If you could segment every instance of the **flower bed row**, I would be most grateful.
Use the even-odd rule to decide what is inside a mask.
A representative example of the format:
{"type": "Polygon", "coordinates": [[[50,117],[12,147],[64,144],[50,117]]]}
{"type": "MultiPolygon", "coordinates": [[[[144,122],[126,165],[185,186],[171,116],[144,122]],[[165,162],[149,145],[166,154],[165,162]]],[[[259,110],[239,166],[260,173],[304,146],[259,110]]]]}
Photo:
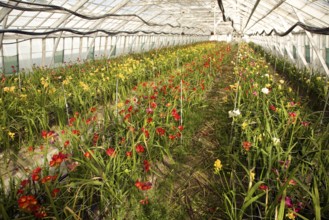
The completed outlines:
{"type": "Polygon", "coordinates": [[[224,152],[214,164],[215,172],[218,176],[218,180],[221,184],[218,190],[225,195],[220,199],[224,207],[222,212],[226,215],[227,219],[242,219],[256,217],[260,219],[321,219],[327,216],[329,205],[328,194],[329,187],[327,167],[329,163],[328,154],[328,127],[319,125],[318,120],[320,113],[311,112],[306,105],[308,100],[301,99],[278,74],[273,73],[261,54],[255,53],[247,44],[241,44],[235,69],[236,83],[227,87],[227,91],[234,109],[228,113],[232,120],[231,143],[224,152]]]}
{"type": "MultiPolygon", "coordinates": [[[[26,177],[19,181],[12,179],[9,190],[0,183],[1,207],[1,215],[5,218],[54,218],[59,219],[72,218],[93,219],[97,218],[134,219],[139,213],[135,206],[147,204],[152,195],[148,192],[155,186],[152,177],[152,166],[165,155],[169,155],[172,148],[180,145],[183,140],[183,132],[185,128],[183,122],[184,114],[188,113],[190,105],[200,104],[207,89],[211,86],[213,77],[220,69],[225,53],[230,47],[224,44],[204,43],[189,47],[171,50],[164,53],[156,52],[151,53],[144,58],[127,58],[116,62],[100,61],[84,64],[87,66],[76,65],[54,70],[36,70],[35,74],[9,80],[4,80],[5,86],[2,90],[2,99],[6,104],[8,115],[12,106],[24,103],[26,112],[33,114],[46,113],[41,117],[49,116],[48,111],[56,106],[62,110],[52,112],[59,126],[49,130],[49,120],[34,126],[27,134],[28,138],[21,142],[34,144],[29,148],[31,153],[40,152],[44,155],[43,165],[26,168],[26,177]],[[11,88],[16,81],[20,82],[21,90],[4,91],[4,88],[11,88]],[[48,148],[57,148],[58,152],[47,159],[48,148]],[[28,110],[36,106],[42,106],[40,110],[28,110]],[[22,99],[23,92],[29,95],[22,99]],[[36,104],[32,106],[32,98],[36,104]],[[68,110],[65,106],[67,100],[68,110]]],[[[35,117],[28,114],[24,115],[20,112],[19,116],[35,122],[35,117]]],[[[13,114],[11,120],[17,120],[13,114]]],[[[17,141],[15,132],[13,141],[17,141]]]]}
{"type": "Polygon", "coordinates": [[[328,100],[328,89],[329,87],[328,76],[325,76],[316,71],[311,72],[305,68],[303,69],[298,69],[292,62],[287,62],[287,58],[278,57],[266,52],[261,47],[251,43],[249,45],[258,53],[263,54],[267,62],[269,62],[272,66],[276,68],[276,71],[283,75],[286,79],[292,82],[294,87],[300,91],[302,95],[307,96],[310,98],[309,102],[313,108],[317,111],[318,110],[323,111],[325,104],[328,100]]]}

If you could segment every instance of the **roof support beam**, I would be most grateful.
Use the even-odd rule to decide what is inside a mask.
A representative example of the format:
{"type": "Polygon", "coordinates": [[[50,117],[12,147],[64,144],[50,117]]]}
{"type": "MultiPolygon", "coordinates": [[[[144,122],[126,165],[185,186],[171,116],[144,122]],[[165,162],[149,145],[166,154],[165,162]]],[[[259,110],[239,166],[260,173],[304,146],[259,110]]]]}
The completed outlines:
{"type": "Polygon", "coordinates": [[[277,4],[266,14],[258,20],[251,25],[246,31],[250,29],[251,28],[260,21],[262,20],[270,14],[282,4],[287,0],[282,0],[277,4]]]}
{"type": "Polygon", "coordinates": [[[245,26],[242,31],[244,31],[244,30],[247,26],[250,20],[253,15],[253,14],[255,11],[260,1],[261,0],[256,0],[256,3],[255,3],[253,8],[245,25],[245,26]]]}
{"type": "MultiPolygon", "coordinates": [[[[123,2],[119,4],[115,7],[108,11],[107,13],[114,13],[121,9],[123,7],[127,5],[130,1],[131,0],[124,0],[123,2]]],[[[98,33],[96,32],[94,35],[94,36],[90,44],[89,45],[87,53],[87,57],[88,56],[90,49],[94,46],[96,37],[97,37],[98,33]]],[[[93,25],[96,30],[102,23],[103,23],[106,18],[104,18],[99,20],[93,25]]]]}

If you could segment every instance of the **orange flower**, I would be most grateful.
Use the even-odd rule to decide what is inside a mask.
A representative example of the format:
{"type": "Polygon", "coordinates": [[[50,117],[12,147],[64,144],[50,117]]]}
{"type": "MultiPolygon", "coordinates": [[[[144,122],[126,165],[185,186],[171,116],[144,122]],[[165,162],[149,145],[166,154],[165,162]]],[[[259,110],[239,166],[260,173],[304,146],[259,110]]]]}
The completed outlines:
{"type": "Polygon", "coordinates": [[[152,183],[150,182],[141,182],[137,180],[135,184],[135,185],[138,189],[143,190],[143,191],[148,190],[152,188],[152,183]]]}
{"type": "Polygon", "coordinates": [[[246,141],[242,143],[243,148],[247,151],[249,151],[251,146],[251,143],[247,141],[246,141]]]}
{"type": "Polygon", "coordinates": [[[51,160],[49,165],[51,166],[49,167],[58,166],[63,162],[63,161],[67,159],[67,154],[63,154],[62,152],[57,153],[59,154],[55,154],[52,156],[52,160],[51,160]]]}

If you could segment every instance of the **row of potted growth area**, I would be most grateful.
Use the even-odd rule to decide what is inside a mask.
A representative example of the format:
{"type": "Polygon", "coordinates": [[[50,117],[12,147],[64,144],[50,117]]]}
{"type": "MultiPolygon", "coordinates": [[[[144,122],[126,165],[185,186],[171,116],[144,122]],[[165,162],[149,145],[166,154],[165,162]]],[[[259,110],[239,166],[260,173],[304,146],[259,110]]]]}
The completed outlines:
{"type": "Polygon", "coordinates": [[[226,213],[227,219],[236,219],[251,218],[255,216],[260,219],[324,219],[327,215],[329,207],[328,195],[329,191],[329,181],[327,169],[329,163],[328,150],[328,127],[319,125],[318,120],[321,113],[317,112],[311,112],[306,105],[309,100],[300,98],[278,74],[274,73],[264,59],[261,54],[255,53],[247,44],[241,44],[239,50],[238,59],[235,66],[236,83],[228,88],[234,108],[229,112],[232,122],[231,144],[214,164],[217,180],[221,183],[219,189],[225,195],[221,198],[224,205],[223,213],[226,213]],[[228,165],[225,161],[231,161],[228,165]]]}
{"type": "Polygon", "coordinates": [[[185,128],[183,123],[184,115],[190,111],[190,105],[200,105],[207,89],[211,86],[214,75],[219,72],[221,64],[226,58],[225,52],[231,48],[225,44],[203,43],[188,47],[165,51],[154,51],[143,58],[138,55],[114,62],[101,61],[51,70],[38,69],[32,75],[6,80],[2,90],[12,86],[18,88],[16,82],[20,82],[21,89],[14,89],[11,93],[2,91],[2,101],[8,105],[24,104],[26,114],[24,118],[35,120],[29,113],[34,114],[50,111],[47,105],[53,105],[53,115],[60,116],[55,120],[59,126],[45,130],[49,125],[27,132],[28,140],[35,144],[30,150],[32,155],[36,153],[43,153],[45,158],[42,164],[26,169],[26,176],[19,181],[12,180],[9,185],[9,190],[4,188],[4,184],[0,185],[1,216],[6,219],[33,217],[64,219],[68,218],[81,219],[109,218],[118,219],[135,219],[138,214],[138,206],[152,202],[152,190],[155,183],[152,178],[152,170],[157,160],[166,155],[170,155],[170,151],[181,144],[185,128]],[[51,148],[58,148],[57,152],[47,159],[47,151],[51,148]],[[66,100],[69,106],[67,118],[65,105],[66,100]],[[36,104],[32,105],[30,99],[34,99],[36,104]],[[57,111],[55,105],[64,112],[57,111]],[[33,133],[39,129],[41,133],[33,133]],[[26,98],[21,98],[24,92],[26,98]],[[31,109],[36,106],[40,109],[31,109]]]}

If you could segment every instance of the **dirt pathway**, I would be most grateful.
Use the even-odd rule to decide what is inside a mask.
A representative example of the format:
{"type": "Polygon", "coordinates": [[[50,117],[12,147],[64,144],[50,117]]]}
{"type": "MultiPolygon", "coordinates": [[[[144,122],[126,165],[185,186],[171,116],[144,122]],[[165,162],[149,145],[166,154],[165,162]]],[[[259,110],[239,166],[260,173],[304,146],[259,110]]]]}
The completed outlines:
{"type": "Polygon", "coordinates": [[[227,65],[222,67],[222,72],[218,74],[214,82],[213,88],[209,91],[203,107],[195,109],[195,111],[185,119],[185,126],[192,126],[196,127],[196,132],[184,137],[187,143],[180,150],[176,150],[173,160],[166,159],[161,163],[157,165],[156,173],[158,173],[160,182],[157,190],[159,195],[167,194],[165,201],[158,201],[157,205],[149,208],[155,210],[165,208],[167,213],[161,212],[162,217],[166,216],[166,219],[221,219],[220,216],[222,206],[219,202],[218,190],[214,190],[215,176],[213,172],[213,165],[215,160],[220,156],[221,148],[226,146],[229,143],[230,121],[228,117],[228,112],[232,107],[231,103],[226,102],[228,92],[226,88],[230,85],[234,83],[235,78],[233,74],[233,65],[230,61],[227,65]],[[161,204],[162,207],[156,206],[161,204]],[[167,202],[167,207],[164,207],[167,202]]]}

